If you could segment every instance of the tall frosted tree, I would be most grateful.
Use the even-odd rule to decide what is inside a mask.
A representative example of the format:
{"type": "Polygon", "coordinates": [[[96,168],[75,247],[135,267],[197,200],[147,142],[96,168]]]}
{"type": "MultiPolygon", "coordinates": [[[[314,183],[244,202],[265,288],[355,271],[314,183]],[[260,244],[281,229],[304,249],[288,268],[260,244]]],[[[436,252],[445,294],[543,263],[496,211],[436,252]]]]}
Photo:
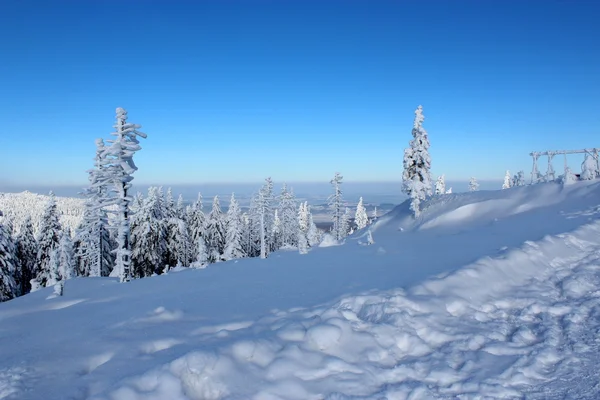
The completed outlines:
{"type": "Polygon", "coordinates": [[[514,175],[513,179],[512,186],[526,186],[525,177],[524,171],[519,171],[518,173],[514,175]]]}
{"type": "Polygon", "coordinates": [[[469,191],[477,191],[479,188],[479,184],[476,179],[477,178],[471,177],[469,183],[469,191]]]}
{"type": "Polygon", "coordinates": [[[445,175],[441,174],[443,175],[439,176],[436,182],[435,187],[435,195],[441,195],[446,193],[445,176],[445,175]]]}
{"type": "Polygon", "coordinates": [[[351,225],[351,211],[349,207],[345,207],[345,211],[343,215],[342,216],[341,228],[342,234],[342,238],[345,238],[351,231],[352,230],[351,225]]]}
{"type": "Polygon", "coordinates": [[[357,229],[361,229],[365,228],[368,224],[369,221],[366,209],[363,204],[363,199],[361,196],[359,199],[355,214],[355,223],[357,227],[357,229]]]}
{"type": "Polygon", "coordinates": [[[308,214],[308,228],[306,236],[308,241],[309,246],[313,247],[318,245],[321,240],[321,233],[314,222],[312,213],[309,206],[307,210],[308,214]]]}
{"type": "Polygon", "coordinates": [[[331,212],[333,224],[332,233],[335,239],[339,241],[346,236],[346,231],[344,231],[343,221],[344,217],[344,206],[341,186],[343,182],[343,176],[339,173],[336,172],[334,178],[330,182],[333,188],[333,194],[328,197],[329,205],[331,212]]]}
{"type": "Polygon", "coordinates": [[[506,170],[506,171],[503,184],[502,187],[502,189],[509,189],[511,186],[511,176],[509,170],[506,170]]]}
{"type": "Polygon", "coordinates": [[[166,253],[167,235],[161,197],[162,192],[156,187],[149,187],[148,194],[141,209],[136,212],[133,217],[131,223],[131,241],[132,247],[131,258],[132,274],[136,277],[142,277],[149,276],[161,271],[165,266],[164,261],[164,257],[166,253]]]}
{"type": "Polygon", "coordinates": [[[208,217],[206,229],[206,243],[208,251],[209,261],[211,264],[222,260],[222,256],[224,252],[225,242],[225,223],[218,196],[215,196],[213,200],[212,209],[208,217]]]}
{"type": "Polygon", "coordinates": [[[130,269],[131,248],[130,243],[130,226],[129,215],[132,198],[128,193],[133,179],[132,175],[137,169],[133,159],[134,154],[142,148],[139,144],[138,137],[147,138],[146,134],[137,130],[142,126],[127,122],[127,111],[122,108],[116,108],[116,122],[114,126],[115,131],[111,134],[115,138],[108,141],[109,145],[102,154],[103,179],[99,184],[104,185],[111,184],[110,191],[103,200],[104,206],[117,205],[117,243],[115,267],[113,274],[119,277],[122,282],[130,281],[132,275],[130,269]]]}
{"type": "Polygon", "coordinates": [[[281,220],[279,216],[279,210],[275,208],[273,220],[273,224],[271,228],[271,237],[270,241],[271,247],[271,252],[279,249],[282,245],[282,227],[281,220]]]}
{"type": "MultiPolygon", "coordinates": [[[[0,222],[0,302],[9,300],[15,297],[18,292],[17,284],[13,278],[16,272],[16,264],[14,243],[8,232],[8,229],[0,222]]],[[[0,211],[0,217],[2,214],[0,211]]]]}
{"type": "Polygon", "coordinates": [[[38,248],[37,242],[34,235],[34,231],[30,216],[27,216],[20,227],[19,233],[16,238],[16,255],[18,262],[19,273],[17,274],[18,278],[18,285],[19,293],[22,295],[29,293],[31,289],[31,285],[30,281],[34,278],[36,267],[38,248]]]}
{"type": "Polygon", "coordinates": [[[409,147],[405,149],[404,156],[403,186],[402,187],[403,191],[411,200],[410,208],[413,212],[416,219],[420,214],[420,203],[432,194],[432,184],[430,171],[431,165],[431,158],[429,154],[429,150],[430,144],[426,130],[423,127],[424,115],[423,117],[422,106],[419,105],[415,112],[415,116],[412,131],[413,140],[410,141],[409,147]]]}
{"type": "Polygon", "coordinates": [[[575,183],[577,180],[577,178],[573,173],[570,168],[566,164],[565,166],[564,174],[562,177],[562,181],[563,185],[569,185],[575,183]]]}
{"type": "Polygon", "coordinates": [[[241,211],[234,194],[232,193],[226,217],[226,233],[224,254],[223,259],[228,260],[237,259],[245,257],[244,249],[242,245],[243,237],[243,229],[241,211]]]}
{"type": "Polygon", "coordinates": [[[586,152],[584,160],[582,164],[582,171],[579,177],[583,180],[589,180],[596,179],[599,174],[597,160],[593,156],[586,152]]]}
{"type": "Polygon", "coordinates": [[[46,285],[50,272],[49,262],[52,251],[58,248],[60,238],[61,226],[59,220],[58,212],[54,194],[51,192],[40,222],[37,240],[38,245],[37,266],[35,273],[37,282],[42,287],[46,285]]]}
{"type": "Polygon", "coordinates": [[[271,204],[273,200],[273,183],[270,177],[265,179],[265,183],[260,190],[257,197],[257,204],[260,220],[260,258],[267,258],[269,246],[268,241],[270,237],[269,230],[272,225],[271,216],[271,204]]]}
{"type": "Polygon", "coordinates": [[[284,184],[279,197],[279,202],[278,215],[281,220],[281,247],[289,246],[294,247],[297,245],[297,229],[298,231],[297,207],[296,200],[292,189],[288,189],[286,184],[284,184]]]}
{"type": "Polygon", "coordinates": [[[203,199],[201,194],[199,193],[196,201],[187,210],[187,219],[190,239],[194,246],[193,248],[194,260],[198,259],[198,252],[197,254],[199,239],[201,238],[205,241],[206,217],[203,211],[203,199]]]}
{"type": "Polygon", "coordinates": [[[302,203],[302,201],[299,206],[298,215],[298,232],[297,230],[298,249],[300,254],[307,254],[309,245],[307,237],[308,225],[308,210],[306,202],[302,203]]]}
{"type": "Polygon", "coordinates": [[[66,230],[61,233],[59,244],[57,249],[58,253],[58,257],[59,273],[60,279],[64,281],[75,277],[76,275],[75,271],[74,256],[73,245],[70,233],[66,230]]]}

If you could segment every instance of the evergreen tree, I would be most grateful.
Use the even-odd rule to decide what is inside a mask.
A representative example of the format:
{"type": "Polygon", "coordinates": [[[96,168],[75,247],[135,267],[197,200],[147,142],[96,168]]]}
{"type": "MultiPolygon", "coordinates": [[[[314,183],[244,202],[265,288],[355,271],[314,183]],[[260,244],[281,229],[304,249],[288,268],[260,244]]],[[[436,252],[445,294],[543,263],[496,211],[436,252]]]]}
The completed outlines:
{"type": "Polygon", "coordinates": [[[368,217],[366,209],[363,204],[363,199],[364,198],[360,197],[359,202],[356,209],[355,218],[355,223],[357,227],[358,230],[365,228],[368,224],[368,217]]]}
{"type": "Polygon", "coordinates": [[[206,242],[208,253],[209,262],[214,263],[222,260],[222,256],[224,252],[225,242],[225,223],[218,196],[215,196],[213,202],[212,209],[208,217],[206,232],[206,242]]]}
{"type": "Polygon", "coordinates": [[[320,243],[321,239],[321,235],[319,230],[313,220],[313,217],[311,211],[310,213],[310,208],[308,208],[308,225],[307,238],[309,246],[313,247],[318,245],[320,243]]]}
{"type": "Polygon", "coordinates": [[[367,232],[367,245],[371,245],[375,243],[374,242],[371,230],[369,229],[367,232]]]}
{"type": "Polygon", "coordinates": [[[281,220],[281,247],[289,246],[294,247],[297,245],[297,233],[298,227],[297,210],[297,206],[293,190],[288,190],[286,184],[284,184],[281,191],[281,195],[279,197],[279,204],[278,215],[281,220]]]}
{"type": "Polygon", "coordinates": [[[137,137],[147,138],[146,134],[139,131],[140,125],[127,123],[127,112],[122,108],[116,108],[116,116],[115,131],[111,135],[115,136],[114,140],[109,141],[109,146],[103,151],[102,160],[103,175],[99,184],[103,185],[112,184],[111,190],[102,201],[104,206],[117,205],[117,243],[115,267],[112,274],[118,276],[122,282],[129,281],[132,275],[130,268],[131,247],[130,242],[130,222],[129,218],[131,198],[128,192],[131,186],[132,175],[137,169],[133,160],[134,153],[141,149],[137,137]],[[110,192],[114,196],[109,196],[110,192]]]}
{"type": "Polygon", "coordinates": [[[308,225],[308,219],[307,208],[306,203],[300,203],[298,213],[298,227],[297,236],[298,246],[298,250],[300,254],[307,254],[309,245],[307,237],[308,225]]]}
{"type": "Polygon", "coordinates": [[[30,216],[27,216],[21,225],[19,233],[16,239],[16,255],[18,262],[19,272],[17,273],[19,294],[23,295],[29,293],[31,289],[31,285],[30,281],[34,278],[36,267],[38,248],[37,242],[34,235],[33,227],[30,216]]]}
{"type": "Polygon", "coordinates": [[[196,256],[195,260],[191,265],[191,267],[196,268],[203,268],[209,264],[209,257],[208,250],[206,245],[205,238],[201,236],[198,239],[196,243],[195,242],[196,247],[194,252],[196,256]]]}
{"type": "Polygon", "coordinates": [[[582,164],[582,171],[580,175],[580,180],[592,180],[597,178],[599,174],[597,160],[593,156],[586,152],[584,161],[582,164]]]}
{"type": "Polygon", "coordinates": [[[271,251],[275,251],[282,247],[282,229],[281,220],[279,216],[279,210],[275,208],[275,212],[273,220],[273,225],[271,229],[271,241],[270,239],[271,247],[271,251]]]}
{"type": "Polygon", "coordinates": [[[442,175],[438,177],[438,178],[435,185],[435,195],[439,195],[444,194],[446,193],[445,184],[445,175],[442,175]]]}
{"type": "MultiPolygon", "coordinates": [[[[15,251],[14,244],[5,226],[0,222],[0,302],[6,301],[12,299],[17,295],[18,291],[17,285],[14,278],[13,278],[16,272],[15,259],[15,251]]],[[[2,216],[1,211],[0,216],[2,216]]]]}
{"type": "Polygon", "coordinates": [[[184,202],[183,196],[181,194],[178,196],[178,200],[176,206],[176,213],[178,218],[182,220],[186,220],[186,216],[184,202]]]}
{"type": "Polygon", "coordinates": [[[432,194],[432,185],[430,172],[431,164],[431,159],[428,150],[430,146],[427,132],[422,126],[424,119],[422,111],[422,106],[418,106],[415,112],[415,117],[412,132],[413,139],[404,153],[403,191],[411,200],[410,208],[414,213],[415,218],[419,216],[420,212],[420,203],[432,194]]]}
{"type": "Polygon", "coordinates": [[[57,250],[58,254],[59,275],[61,280],[66,280],[76,277],[75,271],[74,258],[73,246],[71,236],[68,231],[63,231],[61,234],[59,245],[57,250]]]}
{"type": "Polygon", "coordinates": [[[38,245],[37,266],[35,273],[35,278],[40,286],[44,287],[49,278],[50,272],[49,262],[52,251],[59,246],[61,227],[54,195],[51,191],[49,199],[40,222],[37,240],[38,245]]]}
{"type": "Polygon", "coordinates": [[[50,287],[55,285],[61,280],[60,273],[59,249],[55,247],[50,253],[48,261],[48,277],[45,283],[44,287],[50,287]]]}
{"type": "Polygon", "coordinates": [[[507,170],[505,175],[503,185],[502,184],[502,189],[507,189],[511,187],[511,176],[509,170],[507,170]]]}
{"type": "Polygon", "coordinates": [[[512,186],[525,186],[525,176],[524,171],[519,171],[513,178],[512,186]]]}
{"type": "Polygon", "coordinates": [[[265,183],[258,193],[257,199],[257,203],[260,219],[260,258],[267,258],[269,248],[270,228],[272,226],[271,215],[271,203],[273,199],[273,183],[270,177],[265,179],[265,183]]]}
{"type": "Polygon", "coordinates": [[[344,216],[343,205],[342,191],[341,186],[343,178],[340,173],[336,172],[335,177],[329,182],[333,185],[334,192],[329,198],[329,205],[332,213],[332,217],[333,223],[332,233],[334,237],[338,241],[345,237],[346,233],[344,230],[343,221],[344,216]]]}
{"type": "Polygon", "coordinates": [[[474,177],[471,177],[469,183],[469,191],[476,191],[479,189],[479,185],[477,181],[474,177]]]}
{"type": "Polygon", "coordinates": [[[206,217],[203,211],[203,206],[202,195],[199,193],[196,201],[188,208],[187,215],[189,234],[191,241],[194,245],[193,250],[193,258],[194,260],[198,259],[198,255],[196,252],[198,248],[197,244],[198,244],[200,238],[204,239],[206,227],[206,217]]]}
{"type": "Polygon", "coordinates": [[[341,231],[342,229],[342,238],[345,238],[351,231],[351,211],[349,207],[346,207],[345,210],[344,214],[342,216],[341,231]]]}
{"type": "Polygon", "coordinates": [[[574,183],[577,181],[577,177],[574,175],[569,167],[565,165],[565,169],[564,174],[562,177],[562,181],[563,185],[569,185],[574,183]]]}
{"type": "Polygon", "coordinates": [[[228,260],[237,259],[245,257],[244,250],[242,244],[243,238],[241,210],[233,192],[232,194],[226,217],[226,233],[224,255],[224,260],[228,260]]]}

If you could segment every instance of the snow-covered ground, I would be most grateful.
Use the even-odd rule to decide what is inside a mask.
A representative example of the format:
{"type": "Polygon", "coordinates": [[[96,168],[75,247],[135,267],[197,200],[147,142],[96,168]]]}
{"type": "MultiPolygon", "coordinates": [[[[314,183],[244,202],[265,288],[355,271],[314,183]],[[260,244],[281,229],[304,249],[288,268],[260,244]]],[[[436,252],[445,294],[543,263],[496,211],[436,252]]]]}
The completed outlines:
{"type": "Polygon", "coordinates": [[[410,218],[407,203],[396,208],[372,226],[375,244],[365,247],[364,231],[347,239],[345,245],[313,249],[308,255],[282,251],[265,260],[250,259],[212,265],[203,270],[185,270],[123,284],[108,278],[73,279],[66,283],[64,297],[53,297],[49,288],[0,304],[0,399],[101,399],[122,400],[145,399],[366,399],[495,398],[571,399],[598,398],[600,391],[598,375],[600,312],[600,184],[592,181],[566,186],[547,184],[496,191],[446,195],[430,200],[417,223],[410,218]]]}

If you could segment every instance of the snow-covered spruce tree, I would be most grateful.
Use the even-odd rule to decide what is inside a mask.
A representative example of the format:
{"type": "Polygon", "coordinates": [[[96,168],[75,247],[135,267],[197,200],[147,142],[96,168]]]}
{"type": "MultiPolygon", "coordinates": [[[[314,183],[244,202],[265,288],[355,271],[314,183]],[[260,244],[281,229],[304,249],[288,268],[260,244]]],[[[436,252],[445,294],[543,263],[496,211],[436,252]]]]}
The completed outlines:
{"type": "Polygon", "coordinates": [[[513,179],[512,186],[526,186],[525,177],[524,171],[519,171],[518,173],[514,175],[513,179]]]}
{"type": "Polygon", "coordinates": [[[60,279],[64,281],[75,277],[76,275],[75,271],[74,258],[73,246],[70,233],[66,230],[61,233],[59,245],[57,249],[58,253],[59,275],[60,279]]]}
{"type": "Polygon", "coordinates": [[[256,257],[260,255],[261,245],[260,235],[261,229],[261,211],[258,205],[258,196],[252,196],[250,207],[247,214],[248,218],[247,222],[245,224],[245,229],[247,241],[245,239],[244,249],[248,257],[256,257]]]}
{"type": "Polygon", "coordinates": [[[212,209],[207,219],[206,234],[206,243],[208,252],[209,262],[214,263],[223,260],[222,256],[224,252],[225,242],[225,220],[220,205],[218,196],[215,196],[213,200],[212,209]]]}
{"type": "Polygon", "coordinates": [[[187,225],[183,217],[183,213],[178,210],[179,207],[174,203],[173,197],[170,187],[167,192],[165,203],[165,219],[164,223],[166,227],[166,252],[164,264],[171,266],[189,266],[191,261],[190,254],[192,254],[191,248],[192,248],[187,225]]]}
{"type": "Polygon", "coordinates": [[[34,278],[33,274],[36,269],[38,247],[37,242],[35,239],[33,225],[30,216],[27,216],[20,227],[19,233],[16,238],[16,255],[18,262],[19,271],[16,275],[20,278],[17,283],[20,295],[23,295],[29,293],[31,289],[31,285],[30,280],[34,278]]]}
{"type": "Polygon", "coordinates": [[[580,175],[581,180],[592,180],[597,178],[599,174],[597,161],[593,156],[586,152],[585,158],[582,164],[582,171],[580,175]]]}
{"type": "Polygon", "coordinates": [[[193,259],[198,260],[198,252],[197,254],[199,239],[202,238],[205,240],[206,221],[206,217],[203,211],[203,202],[202,195],[199,193],[196,201],[188,208],[187,213],[188,226],[190,239],[193,244],[193,259]]]}
{"type": "Polygon", "coordinates": [[[48,263],[48,276],[45,287],[50,287],[56,285],[61,279],[60,274],[60,270],[59,251],[57,247],[50,252],[48,263]]]}
{"type": "Polygon", "coordinates": [[[317,246],[321,241],[321,233],[317,227],[313,220],[313,216],[310,210],[310,207],[308,207],[308,225],[307,238],[309,246],[312,247],[317,246]]]}
{"type": "Polygon", "coordinates": [[[128,192],[131,186],[132,175],[137,169],[133,160],[134,153],[141,149],[137,137],[147,138],[146,134],[137,130],[142,126],[127,122],[127,111],[122,108],[116,108],[116,117],[115,130],[112,134],[115,138],[109,142],[102,155],[102,166],[105,172],[101,184],[105,185],[109,183],[113,186],[102,201],[104,206],[117,205],[117,244],[115,266],[111,275],[120,277],[121,282],[129,281],[132,276],[130,269],[131,248],[130,243],[130,223],[129,218],[131,197],[128,192]]]}
{"type": "Polygon", "coordinates": [[[431,164],[431,159],[428,150],[430,146],[427,132],[422,126],[424,119],[422,111],[422,106],[418,106],[415,112],[415,117],[412,130],[413,140],[410,141],[409,146],[404,152],[403,191],[411,200],[410,208],[413,212],[416,219],[420,214],[420,203],[432,194],[432,184],[430,172],[431,164]]]}
{"type": "Polygon", "coordinates": [[[445,184],[445,175],[443,174],[440,176],[439,176],[436,182],[435,187],[435,195],[441,195],[446,193],[445,184]]]}
{"type": "Polygon", "coordinates": [[[281,248],[282,244],[282,235],[281,233],[282,229],[281,220],[279,216],[279,210],[275,208],[273,220],[273,224],[271,228],[271,237],[270,241],[271,247],[270,252],[276,251],[281,248]]]}
{"type": "Polygon", "coordinates": [[[237,259],[245,257],[244,249],[242,245],[243,237],[243,229],[241,211],[234,194],[232,193],[226,217],[226,231],[224,255],[223,258],[227,260],[237,259]]]}
{"type": "Polygon", "coordinates": [[[268,256],[269,245],[268,241],[270,237],[270,228],[272,227],[271,212],[271,204],[273,200],[273,183],[270,177],[265,179],[265,183],[260,190],[257,197],[257,205],[260,217],[260,257],[264,259],[268,256]]]}
{"type": "Polygon", "coordinates": [[[40,222],[37,240],[38,245],[37,266],[35,273],[35,278],[41,287],[45,287],[50,274],[49,263],[51,252],[59,246],[61,227],[54,195],[51,191],[49,199],[40,222]]]}
{"type": "Polygon", "coordinates": [[[298,213],[298,229],[297,233],[298,249],[300,254],[307,254],[309,245],[307,237],[308,225],[308,213],[307,204],[305,201],[304,203],[300,203],[298,213]]]}
{"type": "Polygon", "coordinates": [[[577,181],[577,177],[576,177],[568,166],[565,166],[564,174],[561,178],[563,185],[569,185],[574,183],[577,181]]]}
{"type": "Polygon", "coordinates": [[[141,209],[137,211],[132,218],[131,223],[131,272],[135,278],[150,276],[163,270],[165,264],[163,263],[166,252],[166,244],[167,234],[163,212],[160,189],[156,187],[149,187],[148,194],[141,209]]]}
{"type": "Polygon", "coordinates": [[[356,209],[355,218],[355,223],[357,227],[358,230],[365,228],[368,224],[369,221],[366,209],[363,204],[363,199],[364,198],[360,197],[359,202],[356,209]]]}
{"type": "Polygon", "coordinates": [[[17,295],[18,291],[17,285],[14,278],[16,271],[15,249],[14,244],[5,226],[0,223],[0,302],[9,300],[13,298],[17,295]]]}
{"type": "Polygon", "coordinates": [[[335,192],[329,196],[329,205],[331,210],[333,223],[332,232],[334,238],[339,241],[345,237],[347,231],[344,230],[343,222],[344,216],[344,206],[341,186],[343,182],[343,177],[340,173],[336,172],[334,178],[330,182],[335,192]]]}
{"type": "Polygon", "coordinates": [[[349,207],[346,207],[345,210],[344,214],[342,216],[341,229],[342,239],[346,237],[351,232],[353,232],[351,225],[351,211],[349,207]]]}
{"type": "Polygon", "coordinates": [[[293,247],[297,246],[297,232],[298,228],[297,209],[297,203],[292,189],[288,189],[286,184],[284,184],[279,197],[279,206],[278,213],[281,220],[281,247],[289,246],[293,247]]]}
{"type": "Polygon", "coordinates": [[[196,257],[191,265],[192,268],[202,268],[206,267],[209,263],[209,258],[208,249],[204,237],[200,236],[195,243],[195,248],[194,252],[196,257]]]}
{"type": "Polygon", "coordinates": [[[469,191],[476,191],[479,189],[479,185],[476,179],[477,178],[471,177],[469,183],[469,191]]]}
{"type": "Polygon", "coordinates": [[[502,189],[509,189],[511,186],[511,176],[509,170],[507,170],[505,175],[504,180],[502,187],[502,189]]]}
{"type": "Polygon", "coordinates": [[[186,216],[183,196],[181,194],[178,196],[178,200],[176,206],[176,214],[179,219],[186,220],[187,214],[186,216]]]}

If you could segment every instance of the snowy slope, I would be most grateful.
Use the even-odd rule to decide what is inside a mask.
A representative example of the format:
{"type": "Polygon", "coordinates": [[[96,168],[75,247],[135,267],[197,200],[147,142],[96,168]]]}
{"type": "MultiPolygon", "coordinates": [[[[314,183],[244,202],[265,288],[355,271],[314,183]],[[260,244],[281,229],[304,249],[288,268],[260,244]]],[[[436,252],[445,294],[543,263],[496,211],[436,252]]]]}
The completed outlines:
{"type": "Polygon", "coordinates": [[[318,248],[303,256],[290,252],[275,253],[267,260],[251,259],[213,265],[203,270],[188,270],[122,284],[106,277],[68,280],[63,297],[52,298],[49,288],[0,304],[0,398],[17,399],[339,399],[518,398],[596,398],[600,392],[595,366],[599,360],[597,336],[600,331],[600,183],[581,182],[567,187],[554,184],[442,196],[431,200],[417,222],[410,218],[407,204],[400,205],[373,226],[374,246],[362,246],[361,232],[342,246],[318,248]]]}

